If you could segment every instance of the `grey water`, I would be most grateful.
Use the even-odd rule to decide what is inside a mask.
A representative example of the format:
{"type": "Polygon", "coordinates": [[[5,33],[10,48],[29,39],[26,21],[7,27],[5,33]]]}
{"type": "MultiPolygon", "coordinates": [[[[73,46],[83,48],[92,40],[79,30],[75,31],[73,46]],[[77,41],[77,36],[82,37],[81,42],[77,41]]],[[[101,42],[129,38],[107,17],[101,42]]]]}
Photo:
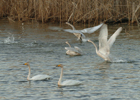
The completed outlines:
{"type": "MultiPolygon", "coordinates": [[[[61,31],[64,27],[66,29],[71,28],[65,24],[60,25],[58,24],[47,23],[29,22],[20,22],[10,23],[5,19],[0,20],[0,100],[63,100],[139,100],[140,96],[140,52],[140,28],[136,26],[128,26],[127,24],[113,25],[108,25],[109,31],[109,38],[113,34],[118,27],[123,27],[123,31],[121,33],[117,38],[114,44],[111,49],[111,57],[113,58],[113,62],[106,62],[100,57],[96,54],[94,46],[90,43],[86,42],[80,43],[77,39],[73,34],[61,31]],[[57,83],[60,76],[61,68],[54,67],[58,64],[64,64],[64,71],[63,80],[72,79],[81,81],[83,84],[78,86],[58,87],[57,83]],[[28,66],[22,65],[27,62],[29,62],[31,67],[31,76],[39,74],[44,74],[51,75],[52,79],[45,81],[27,81],[28,70],[28,66]],[[66,51],[64,48],[68,46],[68,45],[64,43],[67,41],[73,46],[77,46],[81,48],[84,54],[81,56],[72,56],[66,55],[66,51]],[[124,33],[126,29],[129,34],[124,33]],[[55,28],[53,31],[53,27],[55,28]]],[[[98,39],[99,31],[94,32],[96,33],[90,34],[84,34],[88,37],[98,45],[98,39]]],[[[94,25],[83,25],[75,24],[76,29],[80,29],[92,26],[94,25]]]]}

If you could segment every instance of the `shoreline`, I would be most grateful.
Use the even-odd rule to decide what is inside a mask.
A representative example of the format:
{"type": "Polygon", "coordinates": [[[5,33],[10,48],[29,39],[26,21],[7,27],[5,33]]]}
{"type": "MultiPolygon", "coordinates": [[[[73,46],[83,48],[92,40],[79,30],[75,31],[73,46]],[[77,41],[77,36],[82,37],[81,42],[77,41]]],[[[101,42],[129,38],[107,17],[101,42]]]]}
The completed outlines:
{"type": "Polygon", "coordinates": [[[9,20],[10,21],[14,22],[15,21],[19,21],[24,22],[30,20],[35,20],[39,22],[45,23],[49,22],[56,23],[63,23],[69,21],[67,22],[74,23],[86,23],[91,24],[89,23],[99,24],[100,22],[111,23],[122,23],[127,22],[129,25],[137,23],[137,25],[140,25],[140,1],[138,0],[115,0],[111,0],[108,2],[105,0],[88,0],[84,1],[80,0],[72,1],[74,0],[56,0],[52,1],[44,0],[23,0],[18,1],[14,0],[6,1],[2,0],[1,3],[0,8],[0,18],[5,18],[6,16],[9,20]]]}

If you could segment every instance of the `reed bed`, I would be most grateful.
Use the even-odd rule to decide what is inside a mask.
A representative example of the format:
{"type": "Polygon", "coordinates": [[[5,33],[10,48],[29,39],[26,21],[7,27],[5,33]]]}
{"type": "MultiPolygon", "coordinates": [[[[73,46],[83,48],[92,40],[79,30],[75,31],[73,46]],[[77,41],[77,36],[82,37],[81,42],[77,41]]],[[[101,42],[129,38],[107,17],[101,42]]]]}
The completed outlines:
{"type": "Polygon", "coordinates": [[[112,23],[118,22],[122,22],[125,20],[130,24],[135,22],[139,24],[140,20],[140,0],[0,0],[0,17],[7,17],[12,20],[14,21],[18,20],[19,21],[26,21],[32,19],[43,22],[64,22],[69,21],[73,23],[79,23],[77,22],[88,23],[94,23],[96,24],[102,22],[114,22],[112,23]]]}

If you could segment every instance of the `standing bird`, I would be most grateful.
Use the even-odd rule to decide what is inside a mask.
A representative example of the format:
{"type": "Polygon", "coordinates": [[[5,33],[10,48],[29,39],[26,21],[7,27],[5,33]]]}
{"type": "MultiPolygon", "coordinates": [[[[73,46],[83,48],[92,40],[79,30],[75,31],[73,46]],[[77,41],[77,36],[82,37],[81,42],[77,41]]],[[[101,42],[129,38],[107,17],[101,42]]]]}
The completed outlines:
{"type": "Polygon", "coordinates": [[[85,42],[88,40],[83,33],[89,33],[90,34],[94,32],[100,28],[103,24],[102,22],[100,25],[98,25],[93,27],[87,28],[80,30],[76,30],[74,26],[71,24],[67,22],[65,23],[69,25],[73,28],[71,29],[64,29],[64,31],[71,33],[72,33],[77,37],[78,37],[77,41],[78,40],[85,42]]]}
{"type": "Polygon", "coordinates": [[[82,84],[82,82],[75,80],[68,80],[61,82],[62,81],[63,73],[63,65],[61,64],[60,64],[55,67],[61,67],[61,72],[60,77],[58,82],[58,86],[67,86],[80,85],[82,84]]]}
{"type": "Polygon", "coordinates": [[[40,75],[32,76],[34,77],[30,78],[31,71],[29,63],[28,62],[23,65],[27,65],[29,69],[29,74],[28,72],[27,80],[32,80],[37,81],[46,80],[52,78],[48,75],[40,75]]]}
{"type": "Polygon", "coordinates": [[[71,47],[71,46],[66,40],[66,44],[70,45],[68,46],[70,47],[65,47],[66,51],[67,49],[66,54],[67,54],[71,56],[75,56],[82,55],[82,51],[79,47],[75,46],[73,47],[75,48],[71,47]]]}
{"type": "Polygon", "coordinates": [[[111,48],[116,39],[116,38],[120,33],[122,31],[122,27],[119,27],[111,37],[107,40],[108,36],[108,29],[106,24],[105,24],[101,27],[99,37],[99,49],[98,51],[97,47],[93,41],[89,40],[87,41],[90,42],[95,46],[95,47],[97,55],[101,57],[106,61],[111,61],[110,56],[109,58],[110,50],[111,48]]]}

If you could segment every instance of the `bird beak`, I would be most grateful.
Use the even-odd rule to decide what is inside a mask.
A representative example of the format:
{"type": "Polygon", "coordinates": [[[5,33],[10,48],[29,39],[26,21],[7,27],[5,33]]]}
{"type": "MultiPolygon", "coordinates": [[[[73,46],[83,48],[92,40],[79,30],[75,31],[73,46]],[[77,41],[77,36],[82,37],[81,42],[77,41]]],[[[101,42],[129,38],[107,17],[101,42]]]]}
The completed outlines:
{"type": "Polygon", "coordinates": [[[90,42],[90,40],[87,41],[90,42]]]}
{"type": "Polygon", "coordinates": [[[27,65],[27,63],[22,64],[25,65],[27,65]]]}
{"type": "Polygon", "coordinates": [[[57,67],[61,67],[61,64],[57,65],[55,66],[57,67]]]}

